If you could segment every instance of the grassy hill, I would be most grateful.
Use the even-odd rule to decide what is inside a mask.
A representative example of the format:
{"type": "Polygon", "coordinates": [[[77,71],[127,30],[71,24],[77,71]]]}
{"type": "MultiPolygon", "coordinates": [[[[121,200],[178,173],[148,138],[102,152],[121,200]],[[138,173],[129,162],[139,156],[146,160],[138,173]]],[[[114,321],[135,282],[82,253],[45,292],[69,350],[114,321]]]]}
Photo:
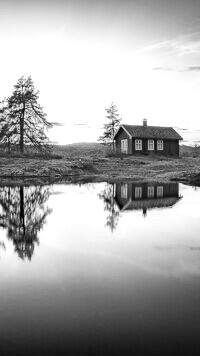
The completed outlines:
{"type": "Polygon", "coordinates": [[[180,156],[185,157],[196,157],[200,156],[200,147],[195,147],[184,145],[180,145],[180,156]]]}
{"type": "MultiPolygon", "coordinates": [[[[58,145],[54,146],[54,153],[59,155],[63,155],[64,157],[69,156],[74,157],[78,155],[81,157],[84,157],[89,155],[93,156],[104,155],[109,152],[109,148],[104,146],[99,143],[93,142],[83,142],[79,143],[76,143],[64,145],[58,145]]],[[[190,146],[184,145],[180,145],[180,156],[183,157],[187,157],[200,156],[200,147],[196,148],[190,146]]]]}
{"type": "Polygon", "coordinates": [[[101,156],[105,154],[107,150],[107,148],[99,143],[91,142],[93,143],[84,142],[80,142],[82,143],[76,143],[65,145],[58,145],[54,146],[53,152],[58,155],[62,155],[64,157],[71,157],[71,158],[79,156],[80,159],[90,155],[94,157],[101,155],[101,156]]]}

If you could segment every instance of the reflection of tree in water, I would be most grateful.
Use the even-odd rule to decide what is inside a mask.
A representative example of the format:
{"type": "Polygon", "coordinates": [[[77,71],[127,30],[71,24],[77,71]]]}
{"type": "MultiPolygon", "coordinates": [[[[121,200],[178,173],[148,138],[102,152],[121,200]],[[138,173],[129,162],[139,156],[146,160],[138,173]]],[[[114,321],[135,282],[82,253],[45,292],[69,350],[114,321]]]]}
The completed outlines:
{"type": "Polygon", "coordinates": [[[100,199],[102,199],[104,203],[104,210],[108,212],[109,212],[106,219],[106,226],[108,226],[112,232],[115,230],[118,224],[119,217],[120,215],[119,210],[116,203],[115,204],[114,195],[114,184],[107,184],[103,191],[98,195],[100,199]]]}
{"type": "Polygon", "coordinates": [[[6,250],[5,243],[1,241],[0,242],[0,249],[6,250]]]}
{"type": "Polygon", "coordinates": [[[30,260],[34,251],[35,243],[39,243],[37,235],[39,231],[43,228],[47,215],[51,213],[51,211],[48,207],[44,207],[50,195],[50,188],[38,186],[34,187],[24,187],[4,187],[0,188],[0,204],[1,208],[0,217],[0,226],[7,229],[8,232],[7,237],[12,240],[15,247],[15,250],[22,259],[28,258],[30,260]]]}

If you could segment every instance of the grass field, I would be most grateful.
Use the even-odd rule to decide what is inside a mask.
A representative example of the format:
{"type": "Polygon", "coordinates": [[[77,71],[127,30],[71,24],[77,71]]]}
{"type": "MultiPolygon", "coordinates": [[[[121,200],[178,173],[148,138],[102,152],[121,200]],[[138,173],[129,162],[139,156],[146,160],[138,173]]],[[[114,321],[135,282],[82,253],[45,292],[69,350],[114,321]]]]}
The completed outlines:
{"type": "Polygon", "coordinates": [[[168,181],[172,179],[183,180],[190,182],[196,181],[198,184],[200,172],[200,156],[190,147],[182,146],[180,150],[181,156],[178,158],[165,157],[153,155],[149,156],[127,156],[121,157],[113,156],[109,150],[103,146],[97,143],[81,143],[63,146],[55,146],[53,150],[53,155],[49,156],[39,155],[34,154],[24,155],[15,154],[15,155],[2,154],[0,157],[0,173],[1,181],[22,181],[29,182],[35,180],[39,183],[46,182],[57,182],[75,179],[79,181],[82,180],[111,181],[124,180],[151,180],[168,181]]]}

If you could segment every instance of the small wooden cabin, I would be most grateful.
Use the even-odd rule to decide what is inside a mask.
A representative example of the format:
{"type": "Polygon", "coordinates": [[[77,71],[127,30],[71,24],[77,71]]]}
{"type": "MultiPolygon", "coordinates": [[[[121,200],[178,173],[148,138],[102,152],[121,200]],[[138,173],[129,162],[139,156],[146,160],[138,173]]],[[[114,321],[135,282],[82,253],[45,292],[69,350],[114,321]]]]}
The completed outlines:
{"type": "Polygon", "coordinates": [[[147,120],[143,119],[143,125],[121,125],[116,133],[114,137],[116,150],[118,153],[131,154],[129,155],[140,154],[145,154],[156,153],[161,155],[172,156],[179,156],[179,140],[182,140],[182,137],[171,127],[147,126],[147,120]]]}

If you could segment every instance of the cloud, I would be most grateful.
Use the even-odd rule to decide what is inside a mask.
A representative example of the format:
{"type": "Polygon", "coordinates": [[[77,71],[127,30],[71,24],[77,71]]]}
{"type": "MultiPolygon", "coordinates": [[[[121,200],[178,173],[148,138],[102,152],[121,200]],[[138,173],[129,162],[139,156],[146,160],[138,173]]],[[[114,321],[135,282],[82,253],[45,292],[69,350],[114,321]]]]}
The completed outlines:
{"type": "Polygon", "coordinates": [[[188,66],[190,67],[186,67],[185,70],[188,71],[200,71],[200,66],[188,66]]]}
{"type": "Polygon", "coordinates": [[[72,125],[75,126],[80,126],[86,128],[90,128],[92,127],[88,125],[83,123],[76,123],[72,125]]]}
{"type": "Polygon", "coordinates": [[[152,44],[140,49],[141,50],[136,51],[136,54],[140,54],[141,53],[153,51],[168,47],[170,45],[171,41],[167,40],[163,40],[165,41],[162,41],[152,44]]]}
{"type": "Polygon", "coordinates": [[[189,246],[189,249],[195,251],[199,251],[200,253],[200,247],[196,247],[195,245],[195,247],[191,246],[190,248],[189,246]]]}
{"type": "Polygon", "coordinates": [[[179,55],[184,56],[182,55],[196,54],[200,54],[200,41],[196,39],[189,41],[188,42],[183,40],[176,44],[176,49],[179,53],[179,55]]]}
{"type": "Polygon", "coordinates": [[[173,127],[176,129],[182,131],[189,131],[189,129],[185,128],[177,127],[173,127]]]}
{"type": "Polygon", "coordinates": [[[160,71],[168,71],[185,72],[200,72],[200,66],[194,66],[178,67],[162,66],[158,67],[153,68],[153,70],[160,71]]]}
{"type": "Polygon", "coordinates": [[[152,69],[157,71],[158,70],[161,71],[159,70],[168,71],[172,71],[175,69],[173,67],[165,66],[161,67],[156,67],[152,69]]]}
{"type": "Polygon", "coordinates": [[[64,126],[64,123],[56,122],[51,122],[51,124],[53,124],[55,126],[64,126]]]}
{"type": "Polygon", "coordinates": [[[177,55],[179,56],[195,54],[198,55],[200,54],[200,32],[192,32],[194,33],[186,34],[173,38],[153,43],[141,49],[136,52],[138,54],[142,53],[147,52],[157,51],[165,49],[165,52],[171,54],[172,52],[177,55]]]}

